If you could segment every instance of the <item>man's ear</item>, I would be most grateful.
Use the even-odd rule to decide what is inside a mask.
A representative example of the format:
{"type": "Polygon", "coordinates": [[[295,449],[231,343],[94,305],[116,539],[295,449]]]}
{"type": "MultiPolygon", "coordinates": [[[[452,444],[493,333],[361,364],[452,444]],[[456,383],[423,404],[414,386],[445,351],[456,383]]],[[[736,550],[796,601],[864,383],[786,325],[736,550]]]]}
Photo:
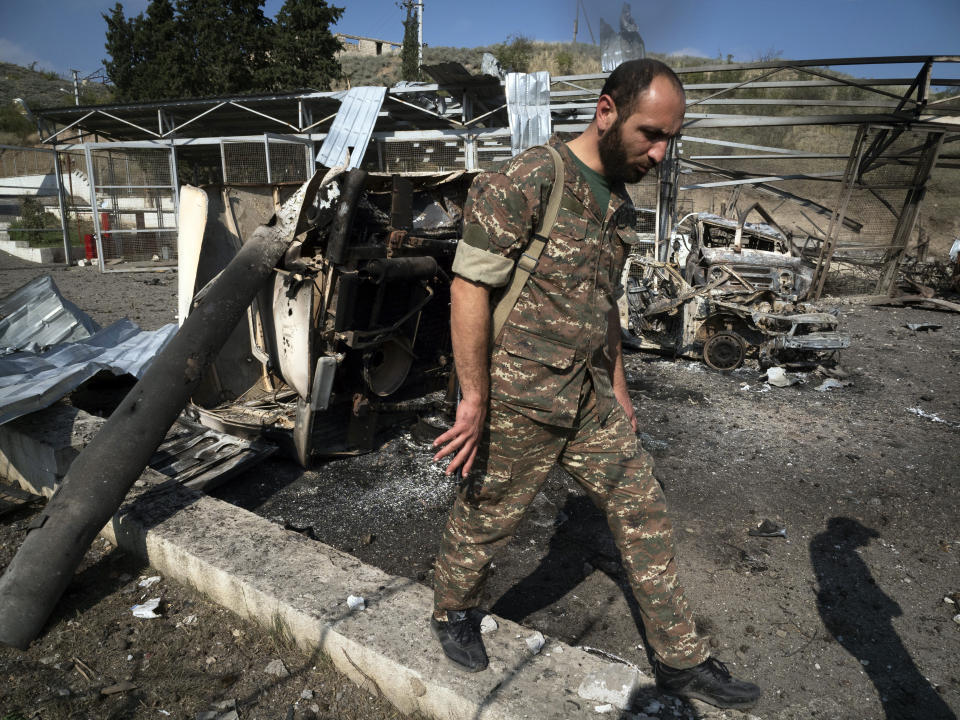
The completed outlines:
{"type": "Polygon", "coordinates": [[[613,125],[617,118],[617,110],[614,102],[611,96],[604,94],[598,98],[596,110],[597,129],[601,135],[613,125]]]}

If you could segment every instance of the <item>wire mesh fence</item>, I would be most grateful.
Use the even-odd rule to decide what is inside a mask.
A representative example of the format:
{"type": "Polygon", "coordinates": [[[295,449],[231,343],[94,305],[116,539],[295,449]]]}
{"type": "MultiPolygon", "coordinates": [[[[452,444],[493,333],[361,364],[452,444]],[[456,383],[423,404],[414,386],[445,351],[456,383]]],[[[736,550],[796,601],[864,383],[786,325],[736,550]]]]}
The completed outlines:
{"type": "Polygon", "coordinates": [[[310,143],[293,141],[267,136],[261,141],[223,139],[220,144],[224,183],[237,185],[302,183],[307,179],[310,159],[312,154],[310,143]]]}
{"type": "Polygon", "coordinates": [[[99,248],[102,253],[101,262],[118,259],[129,261],[160,260],[172,260],[176,258],[177,204],[172,156],[170,149],[122,148],[112,149],[96,148],[89,150],[89,164],[92,171],[88,176],[92,183],[95,205],[92,209],[92,220],[99,237],[99,248]]]}
{"type": "Polygon", "coordinates": [[[465,168],[465,155],[464,144],[461,139],[441,140],[407,141],[394,141],[388,140],[382,143],[379,155],[384,171],[394,173],[444,172],[465,168]]]}
{"type": "Polygon", "coordinates": [[[55,248],[57,258],[62,257],[63,235],[56,170],[56,158],[51,150],[43,148],[0,146],[0,240],[13,241],[18,247],[31,248],[55,248]]]}

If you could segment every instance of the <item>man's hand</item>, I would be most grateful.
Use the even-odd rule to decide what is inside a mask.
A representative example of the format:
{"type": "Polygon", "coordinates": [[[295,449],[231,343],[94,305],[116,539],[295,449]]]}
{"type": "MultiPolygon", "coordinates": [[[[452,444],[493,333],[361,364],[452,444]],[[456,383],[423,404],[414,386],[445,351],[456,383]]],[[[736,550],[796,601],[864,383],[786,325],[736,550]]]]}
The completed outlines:
{"type": "Polygon", "coordinates": [[[625,386],[621,388],[615,386],[614,393],[618,401],[624,410],[631,424],[632,429],[635,434],[638,430],[638,423],[634,407],[628,391],[625,386]]]}
{"type": "Polygon", "coordinates": [[[459,469],[466,476],[472,467],[477,452],[486,414],[489,394],[489,375],[487,351],[490,328],[490,311],[489,288],[456,275],[451,285],[451,336],[457,375],[462,393],[453,427],[434,440],[434,447],[443,447],[434,457],[434,462],[455,453],[445,472],[449,476],[459,469]]]}
{"type": "Polygon", "coordinates": [[[441,448],[432,459],[436,462],[449,455],[454,454],[445,471],[446,476],[452,475],[459,467],[464,477],[469,474],[477,453],[486,415],[486,406],[484,402],[470,401],[463,397],[458,405],[455,424],[447,431],[436,438],[432,446],[441,448]]]}
{"type": "Polygon", "coordinates": [[[638,432],[638,423],[634,407],[628,389],[623,361],[621,337],[621,328],[618,310],[615,304],[608,313],[608,331],[607,336],[608,350],[611,361],[609,369],[614,393],[617,400],[624,410],[630,422],[634,433],[638,432]]]}

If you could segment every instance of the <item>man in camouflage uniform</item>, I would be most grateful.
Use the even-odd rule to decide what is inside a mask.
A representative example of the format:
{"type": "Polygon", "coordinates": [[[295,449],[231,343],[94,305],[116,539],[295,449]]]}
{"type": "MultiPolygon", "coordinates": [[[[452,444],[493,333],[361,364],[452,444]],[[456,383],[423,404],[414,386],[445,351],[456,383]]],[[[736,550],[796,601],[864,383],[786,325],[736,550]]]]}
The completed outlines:
{"type": "Polygon", "coordinates": [[[677,573],[670,525],[662,492],[652,473],[652,460],[636,441],[637,422],[627,387],[621,352],[619,315],[616,304],[626,249],[618,232],[629,224],[632,209],[623,182],[636,182],[665,156],[667,144],[681,129],[685,98],[680,82],[668,67],[652,59],[624,63],[607,78],[590,128],[566,145],[556,137],[550,141],[563,160],[564,176],[558,179],[549,151],[537,147],[520,154],[500,172],[484,173],[473,182],[465,209],[464,232],[453,267],[451,319],[455,360],[463,394],[454,426],[437,439],[437,459],[453,454],[446,473],[461,469],[465,478],[446,524],[435,572],[435,607],[431,625],[448,657],[468,671],[485,669],[488,660],[477,627],[476,609],[493,555],[507,543],[555,462],[567,470],[606,514],[643,617],[647,639],[653,651],[658,682],[669,691],[727,707],[749,707],[760,695],[759,687],[733,679],[710,655],[695,627],[677,573]],[[555,180],[564,183],[559,215],[533,272],[498,336],[491,340],[491,310],[540,224],[555,180]]]}

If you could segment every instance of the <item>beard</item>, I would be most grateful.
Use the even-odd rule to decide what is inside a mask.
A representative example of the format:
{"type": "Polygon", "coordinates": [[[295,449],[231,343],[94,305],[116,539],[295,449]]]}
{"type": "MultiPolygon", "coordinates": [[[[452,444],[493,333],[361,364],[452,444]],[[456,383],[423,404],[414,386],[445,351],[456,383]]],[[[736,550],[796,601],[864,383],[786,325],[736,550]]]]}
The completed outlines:
{"type": "Polygon", "coordinates": [[[639,182],[646,174],[650,168],[632,165],[627,162],[627,157],[622,138],[622,119],[618,117],[614,123],[599,139],[598,151],[604,170],[605,177],[612,183],[621,181],[628,184],[639,182]]]}

